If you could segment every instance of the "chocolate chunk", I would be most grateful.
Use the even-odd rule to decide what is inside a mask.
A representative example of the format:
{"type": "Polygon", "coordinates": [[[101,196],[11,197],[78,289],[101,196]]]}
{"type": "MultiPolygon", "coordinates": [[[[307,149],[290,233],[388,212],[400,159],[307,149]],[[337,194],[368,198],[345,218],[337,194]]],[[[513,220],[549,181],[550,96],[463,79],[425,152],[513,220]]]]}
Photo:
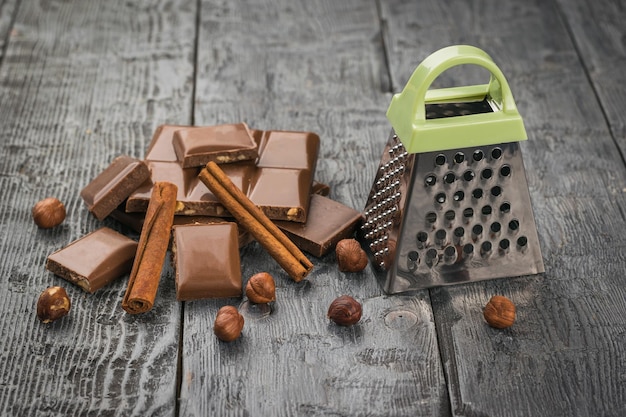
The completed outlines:
{"type": "Polygon", "coordinates": [[[312,195],[311,198],[307,222],[303,224],[284,221],[276,221],[275,223],[300,249],[320,258],[333,249],[339,240],[353,236],[356,228],[362,220],[362,214],[354,209],[320,195],[312,195]]]}
{"type": "Polygon", "coordinates": [[[146,161],[172,162],[178,161],[173,144],[173,138],[175,131],[185,128],[186,129],[194,129],[190,126],[176,125],[169,125],[165,124],[159,126],[156,130],[148,147],[145,158],[146,161]]]}
{"type": "Polygon", "coordinates": [[[311,194],[315,194],[323,196],[328,196],[330,193],[330,186],[326,184],[318,182],[314,180],[311,187],[311,194]]]}
{"type": "Polygon", "coordinates": [[[252,181],[248,198],[264,212],[269,219],[276,220],[288,220],[302,223],[306,221],[309,204],[311,184],[311,171],[302,169],[257,168],[252,181]]]}
{"type": "MultiPolygon", "coordinates": [[[[252,161],[231,163],[221,165],[223,170],[233,182],[252,201],[272,220],[306,221],[313,176],[316,166],[319,148],[319,137],[313,133],[307,132],[273,131],[252,131],[252,136],[260,145],[257,165],[252,161]]],[[[231,217],[217,199],[197,177],[200,168],[183,168],[180,162],[147,161],[152,178],[131,194],[127,201],[126,212],[142,212],[146,210],[151,193],[152,183],[158,181],[167,181],[175,183],[178,187],[176,215],[231,217]]]]}
{"type": "Polygon", "coordinates": [[[210,161],[218,163],[226,163],[239,162],[247,160],[254,160],[258,157],[257,145],[248,126],[244,123],[228,124],[204,127],[198,127],[178,130],[174,133],[173,144],[178,160],[182,163],[183,168],[198,167],[203,167],[210,161]]]}
{"type": "Polygon", "coordinates": [[[172,252],[174,257],[176,291],[177,300],[192,300],[209,298],[238,297],[242,296],[242,281],[239,252],[237,225],[231,222],[203,225],[183,225],[174,227],[172,252]]]}
{"type": "Polygon", "coordinates": [[[130,272],[137,247],[137,242],[111,229],[104,227],[93,232],[71,243],[66,247],[55,252],[48,257],[46,265],[47,269],[64,279],[77,285],[87,292],[92,293],[125,274],[130,272]]]}
{"type": "Polygon", "coordinates": [[[80,193],[89,210],[97,219],[102,220],[106,217],[135,190],[151,176],[148,168],[145,163],[129,156],[123,155],[114,159],[110,165],[87,185],[80,193]]]}

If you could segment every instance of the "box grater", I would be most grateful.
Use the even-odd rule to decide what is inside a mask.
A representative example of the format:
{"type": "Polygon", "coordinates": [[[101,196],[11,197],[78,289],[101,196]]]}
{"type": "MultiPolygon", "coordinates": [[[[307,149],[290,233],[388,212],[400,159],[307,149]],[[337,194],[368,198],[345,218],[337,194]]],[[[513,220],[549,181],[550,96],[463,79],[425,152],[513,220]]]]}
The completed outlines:
{"type": "Polygon", "coordinates": [[[508,84],[501,71],[484,51],[468,45],[456,45],[439,50],[428,57],[418,66],[402,92],[394,96],[386,114],[393,127],[364,210],[365,220],[359,235],[369,252],[385,293],[397,293],[436,286],[489,279],[543,273],[544,269],[519,142],[527,139],[522,120],[517,110],[508,84]],[[431,84],[445,69],[464,64],[479,65],[491,73],[489,84],[429,90],[431,84]]]}

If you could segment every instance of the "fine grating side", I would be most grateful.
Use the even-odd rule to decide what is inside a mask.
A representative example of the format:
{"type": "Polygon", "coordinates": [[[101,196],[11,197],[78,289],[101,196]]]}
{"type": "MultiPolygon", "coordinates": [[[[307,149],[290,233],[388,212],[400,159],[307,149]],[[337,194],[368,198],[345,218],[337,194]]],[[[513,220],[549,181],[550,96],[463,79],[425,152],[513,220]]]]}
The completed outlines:
{"type": "MultiPolygon", "coordinates": [[[[409,154],[392,130],[381,160],[365,209],[365,220],[359,236],[368,249],[384,289],[388,294],[436,286],[503,277],[508,277],[540,273],[544,270],[519,142],[441,151],[409,154]]],[[[427,119],[488,112],[493,110],[485,100],[480,102],[427,105],[427,119]]]]}

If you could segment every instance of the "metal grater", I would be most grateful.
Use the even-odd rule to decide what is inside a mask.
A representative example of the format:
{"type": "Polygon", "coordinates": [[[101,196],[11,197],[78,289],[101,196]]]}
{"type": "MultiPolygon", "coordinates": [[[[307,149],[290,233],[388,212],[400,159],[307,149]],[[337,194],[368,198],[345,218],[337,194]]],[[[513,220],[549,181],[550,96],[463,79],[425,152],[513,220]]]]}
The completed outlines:
{"type": "MultiPolygon", "coordinates": [[[[365,220],[359,236],[369,251],[384,290],[389,294],[436,286],[488,279],[542,273],[544,269],[519,142],[526,138],[521,120],[509,103],[504,128],[492,129],[482,126],[473,139],[471,132],[460,140],[450,140],[449,135],[464,123],[478,121],[489,124],[503,123],[498,117],[502,107],[493,96],[493,84],[497,83],[496,94],[510,95],[506,81],[490,59],[485,53],[473,47],[458,46],[445,48],[432,55],[440,72],[450,67],[450,57],[478,57],[491,61],[492,82],[486,86],[452,89],[427,91],[418,103],[423,109],[423,125],[436,124],[435,135],[419,135],[419,123],[411,125],[409,131],[398,120],[398,113],[394,114],[394,104],[406,105],[402,98],[392,101],[388,115],[393,125],[421,140],[435,138],[440,149],[431,151],[432,145],[401,140],[393,129],[385,149],[365,209],[365,220]],[[469,141],[473,146],[454,147],[469,141]],[[480,137],[481,130],[486,132],[487,138],[480,137]],[[417,151],[407,149],[406,142],[417,151]],[[498,144],[494,134],[503,140],[498,144]],[[453,102],[460,97],[464,102],[453,102]]],[[[418,67],[408,85],[414,84],[418,67]]],[[[475,60],[468,63],[483,65],[475,60]]]]}

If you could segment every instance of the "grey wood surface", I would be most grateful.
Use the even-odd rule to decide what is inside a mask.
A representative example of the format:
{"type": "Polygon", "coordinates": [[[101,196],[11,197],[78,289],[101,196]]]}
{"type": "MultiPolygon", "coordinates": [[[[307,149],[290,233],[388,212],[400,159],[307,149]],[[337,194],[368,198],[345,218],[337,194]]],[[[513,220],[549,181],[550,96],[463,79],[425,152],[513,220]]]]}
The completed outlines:
{"type": "MultiPolygon", "coordinates": [[[[0,0],[0,294],[0,415],[15,416],[196,416],[219,415],[288,416],[311,415],[372,416],[626,416],[626,285],[624,251],[626,168],[620,151],[625,145],[626,10],[620,1],[378,1],[371,0],[255,1],[60,1],[0,0]],[[88,213],[78,192],[119,153],[142,157],[155,127],[163,123],[206,125],[244,121],[254,128],[315,131],[322,139],[316,179],[330,185],[332,199],[362,210],[390,127],[384,115],[392,93],[400,91],[416,66],[435,49],[458,43],[471,43],[487,51],[507,76],[530,138],[521,145],[546,268],[545,274],[432,289],[399,296],[384,295],[370,270],[355,274],[339,273],[333,253],[313,261],[316,269],[306,281],[294,284],[256,242],[241,250],[243,278],[265,270],[277,277],[277,300],[271,309],[254,306],[239,298],[176,303],[171,265],[165,265],[154,311],[140,317],[129,316],[120,308],[126,277],[90,296],[44,270],[46,255],[103,224],[136,238],[135,234],[110,219],[100,222],[88,213]],[[71,315],[47,327],[34,316],[37,294],[49,285],[64,285],[73,300],[71,315]],[[238,305],[247,320],[241,340],[228,344],[217,341],[210,328],[219,306],[238,305]],[[492,330],[482,319],[482,306],[494,294],[508,295],[518,306],[518,322],[508,330],[492,330]],[[337,328],[324,317],[331,300],[345,293],[363,301],[364,319],[353,328],[337,328]],[[39,231],[30,218],[31,205],[50,194],[65,202],[69,213],[62,227],[39,231]]],[[[439,82],[457,85],[480,83],[485,73],[464,68],[444,73],[439,82]]]]}

